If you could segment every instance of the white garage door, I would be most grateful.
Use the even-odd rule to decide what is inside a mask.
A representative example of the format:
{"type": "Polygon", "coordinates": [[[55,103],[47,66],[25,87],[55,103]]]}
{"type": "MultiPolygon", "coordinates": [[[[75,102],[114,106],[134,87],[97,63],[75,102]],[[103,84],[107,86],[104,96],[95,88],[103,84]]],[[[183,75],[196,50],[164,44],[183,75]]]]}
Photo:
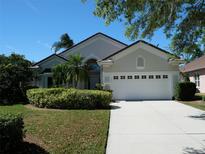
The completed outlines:
{"type": "Polygon", "coordinates": [[[114,99],[133,100],[155,99],[171,99],[172,97],[171,75],[164,73],[146,73],[140,74],[134,73],[136,74],[122,73],[116,73],[118,74],[114,74],[110,75],[110,87],[113,91],[113,95],[114,99]]]}

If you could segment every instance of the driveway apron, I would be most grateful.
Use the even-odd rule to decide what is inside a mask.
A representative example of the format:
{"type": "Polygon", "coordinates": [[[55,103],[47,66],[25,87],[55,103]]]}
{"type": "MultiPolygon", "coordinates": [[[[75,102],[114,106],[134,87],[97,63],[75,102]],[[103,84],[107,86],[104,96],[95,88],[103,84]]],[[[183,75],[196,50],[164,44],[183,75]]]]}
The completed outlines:
{"type": "Polygon", "coordinates": [[[106,152],[108,154],[205,154],[205,112],[183,104],[173,101],[121,101],[112,104],[113,108],[111,111],[110,123],[108,140],[106,152]]]}

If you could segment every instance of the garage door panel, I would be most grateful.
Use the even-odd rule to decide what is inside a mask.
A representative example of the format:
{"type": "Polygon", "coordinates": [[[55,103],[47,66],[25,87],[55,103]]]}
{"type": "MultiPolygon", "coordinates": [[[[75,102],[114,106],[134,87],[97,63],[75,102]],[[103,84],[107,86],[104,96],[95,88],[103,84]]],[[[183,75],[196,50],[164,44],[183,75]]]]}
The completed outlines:
{"type": "Polygon", "coordinates": [[[113,95],[115,99],[133,100],[152,99],[171,99],[171,88],[170,84],[171,84],[170,80],[170,76],[168,79],[162,79],[164,78],[158,79],[127,79],[127,75],[126,74],[126,79],[120,79],[120,76],[118,80],[112,80],[110,84],[110,87],[113,91],[113,95]]]}

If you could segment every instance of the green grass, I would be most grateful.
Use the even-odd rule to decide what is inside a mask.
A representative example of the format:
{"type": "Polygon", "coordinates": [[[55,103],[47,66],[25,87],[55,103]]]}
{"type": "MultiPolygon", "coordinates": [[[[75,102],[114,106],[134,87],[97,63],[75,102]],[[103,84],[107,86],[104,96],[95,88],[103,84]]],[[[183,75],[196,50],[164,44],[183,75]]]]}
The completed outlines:
{"type": "Polygon", "coordinates": [[[105,148],[107,137],[108,126],[109,120],[109,110],[39,110],[26,107],[22,105],[14,105],[12,106],[0,106],[0,112],[18,113],[22,113],[24,118],[26,132],[26,136],[25,140],[29,142],[35,143],[50,153],[105,153],[105,148]]]}
{"type": "Polygon", "coordinates": [[[196,101],[180,101],[180,103],[181,103],[192,106],[193,107],[200,109],[205,111],[205,102],[203,101],[198,100],[196,101]]]}

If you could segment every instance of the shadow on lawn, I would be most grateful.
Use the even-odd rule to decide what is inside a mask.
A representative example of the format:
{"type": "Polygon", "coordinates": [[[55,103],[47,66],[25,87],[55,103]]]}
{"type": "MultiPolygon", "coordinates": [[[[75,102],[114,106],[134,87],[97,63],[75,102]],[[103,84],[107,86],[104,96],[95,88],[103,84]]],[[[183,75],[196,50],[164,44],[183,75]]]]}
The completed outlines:
{"type": "Polygon", "coordinates": [[[201,120],[205,120],[205,113],[203,113],[203,114],[191,116],[188,117],[201,120]]]}
{"type": "Polygon", "coordinates": [[[13,149],[7,153],[4,154],[15,154],[13,153],[18,154],[49,154],[46,150],[39,146],[33,143],[25,142],[24,142],[20,144],[17,148],[13,149]]]}
{"type": "Polygon", "coordinates": [[[188,147],[183,150],[184,151],[183,154],[205,154],[205,148],[200,149],[190,148],[192,147],[188,147]]]}

